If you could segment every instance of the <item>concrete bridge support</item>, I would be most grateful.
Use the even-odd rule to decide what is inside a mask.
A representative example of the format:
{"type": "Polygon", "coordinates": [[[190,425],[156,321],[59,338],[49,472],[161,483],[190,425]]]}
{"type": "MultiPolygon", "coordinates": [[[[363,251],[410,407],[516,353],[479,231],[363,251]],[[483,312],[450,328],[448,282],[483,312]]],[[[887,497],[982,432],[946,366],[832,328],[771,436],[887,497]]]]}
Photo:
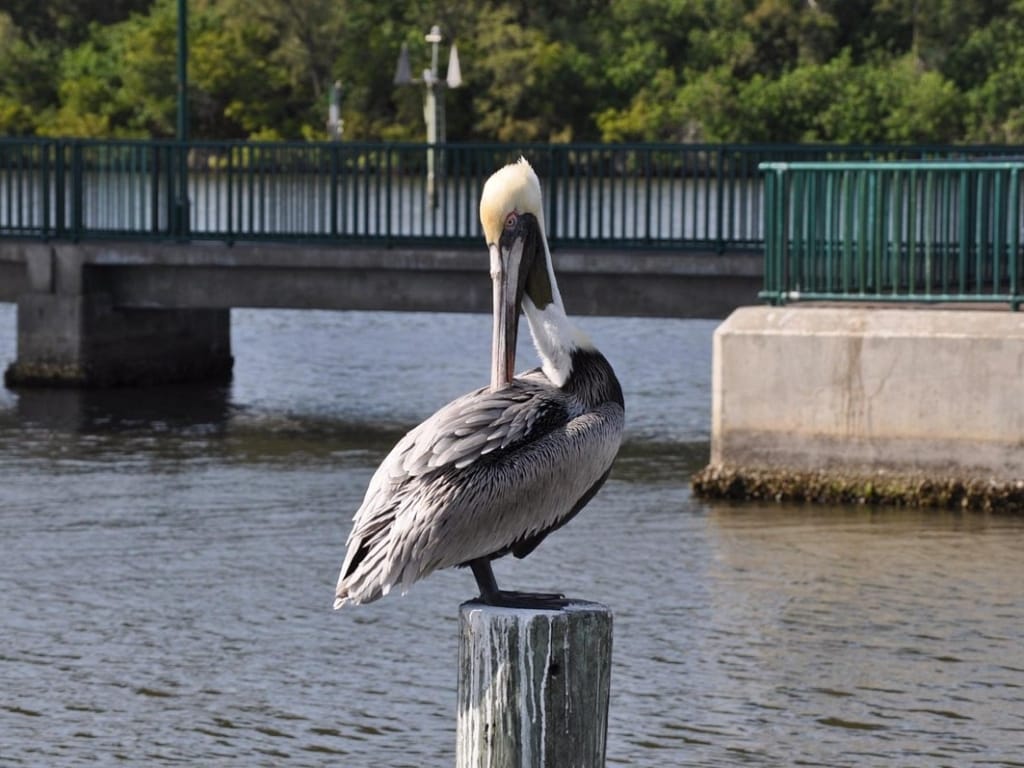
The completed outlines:
{"type": "Polygon", "coordinates": [[[47,386],[96,387],[187,381],[217,382],[230,379],[233,361],[230,344],[230,315],[228,309],[159,309],[115,307],[103,271],[90,266],[74,250],[61,250],[42,244],[25,246],[24,258],[27,277],[26,290],[17,297],[17,358],[5,371],[5,384],[10,387],[47,386]]]}
{"type": "Polygon", "coordinates": [[[713,347],[711,464],[695,481],[696,491],[709,495],[827,501],[879,501],[939,506],[1024,507],[1024,314],[1000,309],[950,309],[794,306],[741,308],[716,330],[713,347]]]}

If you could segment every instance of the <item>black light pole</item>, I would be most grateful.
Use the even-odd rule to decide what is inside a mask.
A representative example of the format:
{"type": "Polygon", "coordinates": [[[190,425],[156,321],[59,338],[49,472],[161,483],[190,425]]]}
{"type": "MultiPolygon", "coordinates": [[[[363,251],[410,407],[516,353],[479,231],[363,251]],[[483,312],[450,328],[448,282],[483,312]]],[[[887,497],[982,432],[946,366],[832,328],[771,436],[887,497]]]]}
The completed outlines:
{"type": "Polygon", "coordinates": [[[180,237],[186,237],[189,229],[189,211],[187,169],[188,115],[187,48],[187,0],[178,0],[177,7],[177,118],[176,129],[178,164],[178,182],[175,186],[176,196],[174,229],[180,237]]]}

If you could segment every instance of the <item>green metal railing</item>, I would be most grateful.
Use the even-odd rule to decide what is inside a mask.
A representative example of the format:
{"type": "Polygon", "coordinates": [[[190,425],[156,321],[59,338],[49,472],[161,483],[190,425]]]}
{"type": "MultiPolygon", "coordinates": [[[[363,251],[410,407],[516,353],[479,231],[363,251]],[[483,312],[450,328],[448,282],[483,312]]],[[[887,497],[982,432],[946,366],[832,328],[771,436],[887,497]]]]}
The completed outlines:
{"type": "Polygon", "coordinates": [[[477,244],[479,237],[477,206],[482,183],[492,171],[522,154],[531,161],[544,182],[547,226],[553,246],[726,250],[764,247],[762,180],[757,169],[762,161],[904,159],[1007,153],[1007,147],[819,146],[774,146],[677,144],[553,145],[202,142],[11,139],[0,139],[0,237],[51,239],[218,240],[227,242],[265,240],[394,245],[477,244]],[[440,172],[433,196],[427,180],[427,152],[435,153],[440,172]],[[189,200],[179,204],[182,172],[189,200]]]}
{"type": "Polygon", "coordinates": [[[931,162],[819,163],[763,163],[766,214],[765,287],[760,297],[775,303],[803,300],[839,300],[925,302],[1008,302],[1016,310],[1022,301],[1021,274],[1024,267],[1021,177],[1024,162],[931,162]]]}

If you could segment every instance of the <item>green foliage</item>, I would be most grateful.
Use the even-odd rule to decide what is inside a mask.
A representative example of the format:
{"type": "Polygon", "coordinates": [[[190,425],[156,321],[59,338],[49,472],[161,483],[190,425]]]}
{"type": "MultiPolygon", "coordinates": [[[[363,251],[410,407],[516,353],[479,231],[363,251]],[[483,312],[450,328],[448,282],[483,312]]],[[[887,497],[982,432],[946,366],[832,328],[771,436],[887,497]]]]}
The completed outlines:
{"type": "MultiPolygon", "coordinates": [[[[960,141],[1024,142],[1024,0],[479,0],[469,3],[452,0],[189,0],[189,112],[192,137],[326,140],[327,101],[332,82],[342,82],[345,139],[423,140],[422,85],[396,86],[392,80],[400,47],[407,43],[414,78],[431,62],[424,33],[437,22],[445,34],[438,66],[443,78],[450,41],[458,43],[464,86],[446,93],[448,138],[511,141],[955,142],[960,141]]],[[[177,0],[5,0],[0,17],[0,134],[167,137],[175,134],[177,0]]]]}
{"type": "Polygon", "coordinates": [[[38,120],[45,117],[56,99],[48,73],[52,70],[53,62],[48,50],[30,44],[19,28],[15,26],[9,15],[0,12],[0,90],[0,134],[22,135],[32,132],[38,120]]]}

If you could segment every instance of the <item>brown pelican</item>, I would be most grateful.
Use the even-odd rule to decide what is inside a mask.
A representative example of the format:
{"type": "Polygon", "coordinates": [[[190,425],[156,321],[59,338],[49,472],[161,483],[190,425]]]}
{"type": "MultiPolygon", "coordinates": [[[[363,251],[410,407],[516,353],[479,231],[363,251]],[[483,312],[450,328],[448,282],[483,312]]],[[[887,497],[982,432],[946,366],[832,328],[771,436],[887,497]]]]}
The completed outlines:
{"type": "Polygon", "coordinates": [[[499,591],[490,562],[509,553],[521,558],[533,551],[548,534],[568,522],[593,497],[607,477],[619,447],[625,419],[621,387],[608,361],[567,318],[556,282],[545,234],[539,180],[524,158],[492,174],[481,193],[480,216],[490,256],[494,293],[494,335],[491,385],[455,399],[402,438],[376,471],[355,517],[337,587],[334,608],[373,601],[398,588],[403,591],[433,571],[454,566],[470,566],[484,602],[493,605],[552,605],[562,596],[499,591]],[[513,377],[520,308],[525,313],[542,366],[513,377]]]}

